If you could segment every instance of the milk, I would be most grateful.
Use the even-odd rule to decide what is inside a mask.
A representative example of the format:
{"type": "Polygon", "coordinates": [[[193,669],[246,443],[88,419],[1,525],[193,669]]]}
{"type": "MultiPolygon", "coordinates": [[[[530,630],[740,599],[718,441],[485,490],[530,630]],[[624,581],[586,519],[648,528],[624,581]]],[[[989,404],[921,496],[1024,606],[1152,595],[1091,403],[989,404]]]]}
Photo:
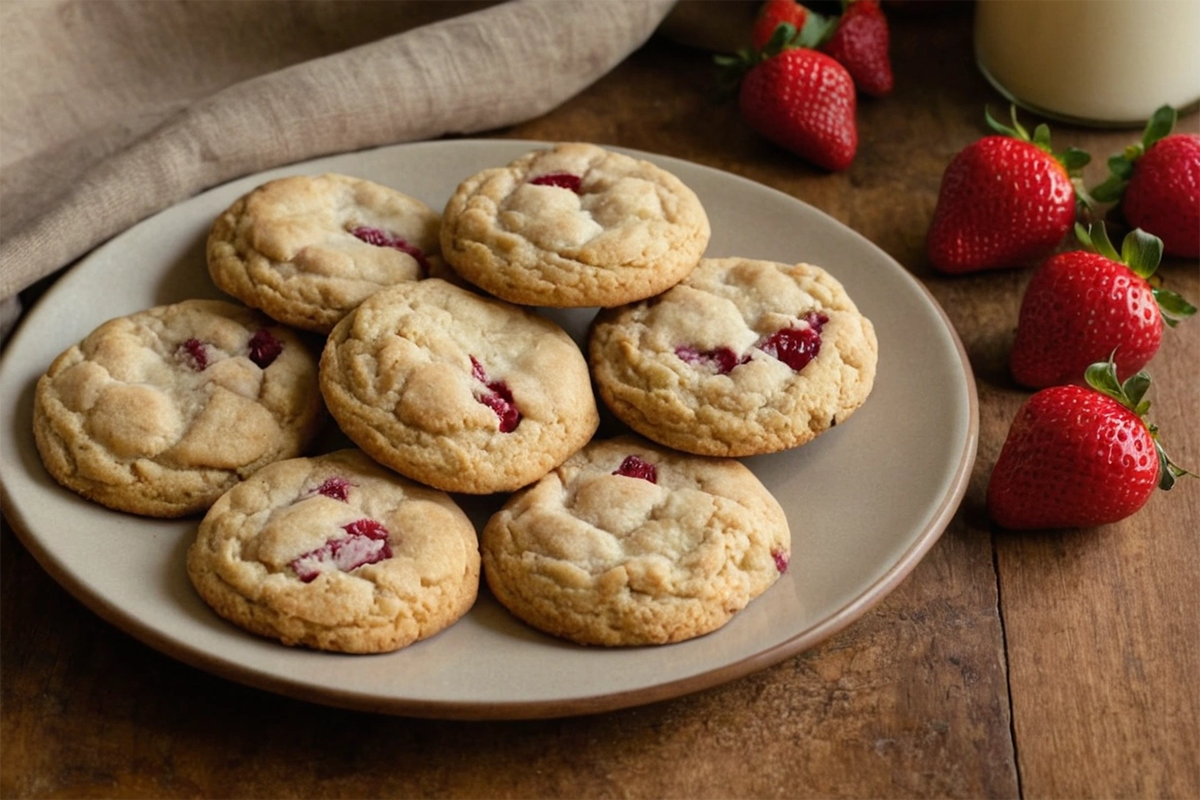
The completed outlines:
{"type": "Polygon", "coordinates": [[[975,12],[975,55],[981,71],[1004,96],[1033,111],[1073,122],[1105,126],[1141,126],[1160,105],[1169,104],[1182,111],[1200,104],[1200,0],[977,0],[975,12]]]}

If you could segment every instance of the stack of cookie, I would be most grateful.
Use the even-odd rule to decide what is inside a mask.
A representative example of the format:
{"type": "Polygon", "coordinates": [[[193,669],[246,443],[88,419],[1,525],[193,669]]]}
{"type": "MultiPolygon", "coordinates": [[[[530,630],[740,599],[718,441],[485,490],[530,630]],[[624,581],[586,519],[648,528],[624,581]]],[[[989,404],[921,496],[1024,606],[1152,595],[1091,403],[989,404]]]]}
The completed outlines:
{"type": "Polygon", "coordinates": [[[467,177],[440,214],[395,190],[349,175],[294,176],[266,183],[236,201],[214,223],[206,251],[215,285],[242,303],[188,301],[110,321],[55,361],[37,387],[34,424],[38,447],[51,474],[66,487],[113,509],[162,517],[206,512],[187,561],[195,589],[219,614],[250,631],[291,644],[344,652],[384,652],[424,639],[460,619],[476,600],[482,574],[495,597],[517,617],[550,634],[584,644],[623,645],[672,643],[714,631],[774,583],[789,565],[791,532],[780,504],[737,457],[795,448],[848,418],[872,390],[877,349],[873,329],[834,278],[817,266],[705,257],[711,227],[698,197],[674,175],[646,161],[586,144],[562,144],[467,177]],[[584,351],[538,308],[598,308],[584,351]],[[478,535],[449,493],[510,495],[478,535]],[[309,452],[326,412],[356,448],[321,455],[309,452]],[[618,422],[634,432],[600,440],[597,394],[618,422]],[[304,338],[323,336],[319,359],[304,338]]]}

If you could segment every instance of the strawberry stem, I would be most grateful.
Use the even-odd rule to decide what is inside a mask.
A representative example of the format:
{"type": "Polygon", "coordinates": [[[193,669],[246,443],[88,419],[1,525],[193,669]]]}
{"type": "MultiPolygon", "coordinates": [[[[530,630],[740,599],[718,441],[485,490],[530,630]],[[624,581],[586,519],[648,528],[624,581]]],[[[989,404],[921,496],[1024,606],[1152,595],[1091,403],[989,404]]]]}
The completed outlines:
{"type": "MultiPolygon", "coordinates": [[[[1160,264],[1163,251],[1161,239],[1139,228],[1132,231],[1123,239],[1120,254],[1109,240],[1103,221],[1097,221],[1089,227],[1077,222],[1075,228],[1077,239],[1088,249],[1110,260],[1128,267],[1141,278],[1150,281],[1160,264]]],[[[1180,322],[1196,314],[1197,308],[1179,294],[1152,283],[1151,292],[1159,307],[1165,324],[1173,328],[1180,322]]]]}
{"type": "Polygon", "coordinates": [[[1146,422],[1144,418],[1152,403],[1144,398],[1151,385],[1151,376],[1143,369],[1122,383],[1118,380],[1114,359],[1115,351],[1107,361],[1093,363],[1085,370],[1085,381],[1092,389],[1112,398],[1134,413],[1146,426],[1154,443],[1159,463],[1159,488],[1166,491],[1173,487],[1177,478],[1187,475],[1197,476],[1173,463],[1165,451],[1159,439],[1157,426],[1146,422]]]}
{"type": "Polygon", "coordinates": [[[1036,126],[1031,136],[1026,128],[1019,122],[1016,105],[1010,105],[1012,123],[1011,127],[999,122],[990,114],[990,109],[985,106],[985,121],[989,128],[1001,135],[1013,137],[1032,144],[1052,156],[1063,165],[1070,177],[1076,177],[1080,170],[1092,160],[1090,154],[1077,147],[1071,146],[1059,153],[1054,152],[1051,145],[1051,136],[1049,126],[1043,123],[1036,126]]]}
{"type": "Polygon", "coordinates": [[[1142,154],[1158,141],[1171,133],[1177,121],[1177,111],[1169,105],[1164,105],[1156,110],[1148,121],[1141,142],[1141,148],[1142,154]]]}
{"type": "Polygon", "coordinates": [[[760,49],[745,47],[732,54],[719,54],[714,57],[714,62],[718,69],[716,94],[718,102],[727,102],[733,99],[744,76],[757,65],[787,50],[799,48],[815,49],[832,35],[837,19],[808,10],[802,28],[798,30],[793,24],[784,21],[778,24],[766,44],[760,49]]]}
{"type": "Polygon", "coordinates": [[[1161,239],[1137,227],[1123,239],[1121,253],[1123,263],[1127,264],[1140,277],[1147,278],[1155,272],[1161,262],[1163,247],[1161,239]]]}
{"type": "Polygon", "coordinates": [[[1152,293],[1161,311],[1164,323],[1173,328],[1180,322],[1196,314],[1197,308],[1176,292],[1157,286],[1152,286],[1152,293]]]}
{"type": "Polygon", "coordinates": [[[1103,181],[1092,188],[1089,193],[1099,203],[1115,203],[1121,199],[1133,172],[1135,162],[1155,143],[1171,133],[1177,120],[1177,111],[1169,105],[1163,105],[1150,116],[1140,141],[1126,146],[1121,153],[1110,157],[1107,162],[1109,174],[1103,181]]]}

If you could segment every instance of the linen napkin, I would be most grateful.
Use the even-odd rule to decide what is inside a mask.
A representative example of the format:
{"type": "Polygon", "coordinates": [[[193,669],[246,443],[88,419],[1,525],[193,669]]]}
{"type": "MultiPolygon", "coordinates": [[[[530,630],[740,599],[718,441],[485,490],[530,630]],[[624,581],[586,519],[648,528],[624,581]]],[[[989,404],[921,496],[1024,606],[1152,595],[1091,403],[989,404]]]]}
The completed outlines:
{"type": "Polygon", "coordinates": [[[241,0],[232,3],[173,0],[41,0],[0,3],[0,296],[5,335],[19,312],[18,293],[140,220],[208,188],[248,174],[315,157],[396,143],[495,129],[544,114],[596,81],[647,40],[676,0],[511,0],[503,3],[346,0],[241,0]]]}

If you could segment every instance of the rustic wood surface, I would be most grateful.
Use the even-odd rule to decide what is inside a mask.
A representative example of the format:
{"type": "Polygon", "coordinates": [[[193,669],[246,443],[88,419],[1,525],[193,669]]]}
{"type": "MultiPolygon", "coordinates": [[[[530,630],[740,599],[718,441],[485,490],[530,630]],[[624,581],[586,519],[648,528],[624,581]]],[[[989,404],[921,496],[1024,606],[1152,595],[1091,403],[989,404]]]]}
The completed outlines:
{"type": "MultiPolygon", "coordinates": [[[[1186,479],[1127,521],[1099,529],[1018,535],[991,528],[982,509],[988,474],[1024,393],[1007,378],[1006,359],[1027,270],[950,279],[932,274],[921,250],[942,170],[953,153],[983,134],[982,107],[1006,108],[973,66],[969,13],[951,8],[940,13],[892,14],[896,93],[859,105],[860,151],[851,171],[833,176],[814,169],[748,132],[732,109],[711,104],[710,54],[658,36],[598,84],[547,116],[493,134],[499,137],[588,140],[677,156],[743,175],[803,199],[865,235],[924,281],[946,310],[966,346],[978,383],[981,423],[978,458],[964,503],[939,542],[905,582],[865,617],[823,645],[756,674],[700,693],[639,708],[563,720],[467,723],[379,716],[313,705],[231,683],[178,663],[105,624],[52,581],[5,526],[0,593],[0,795],[9,798],[80,797],[593,797],[668,798],[799,797],[1196,798],[1200,792],[1200,479],[1186,479]]],[[[1200,319],[1171,330],[1151,368],[1156,381],[1152,414],[1177,461],[1200,471],[1200,319]]],[[[1054,126],[1056,145],[1076,144],[1104,159],[1136,134],[1054,126]]],[[[1166,283],[1194,301],[1200,299],[1197,263],[1172,259],[1161,270],[1166,283]]],[[[1195,114],[1180,124],[1196,131],[1195,114]]]]}

